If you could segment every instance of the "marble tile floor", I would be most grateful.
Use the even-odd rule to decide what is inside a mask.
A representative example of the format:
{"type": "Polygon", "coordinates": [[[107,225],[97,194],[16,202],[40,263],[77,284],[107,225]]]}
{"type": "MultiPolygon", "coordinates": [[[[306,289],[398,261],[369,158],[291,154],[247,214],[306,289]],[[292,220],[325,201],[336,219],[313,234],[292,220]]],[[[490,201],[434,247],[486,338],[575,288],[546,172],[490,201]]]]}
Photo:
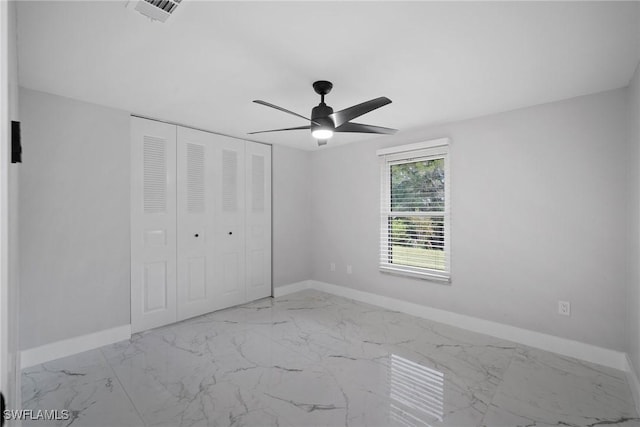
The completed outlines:
{"type": "Polygon", "coordinates": [[[68,409],[71,418],[63,421],[32,421],[22,425],[106,426],[405,426],[640,426],[630,390],[623,372],[384,309],[316,291],[309,290],[273,299],[266,299],[134,335],[133,339],[22,370],[23,409],[68,409]]]}

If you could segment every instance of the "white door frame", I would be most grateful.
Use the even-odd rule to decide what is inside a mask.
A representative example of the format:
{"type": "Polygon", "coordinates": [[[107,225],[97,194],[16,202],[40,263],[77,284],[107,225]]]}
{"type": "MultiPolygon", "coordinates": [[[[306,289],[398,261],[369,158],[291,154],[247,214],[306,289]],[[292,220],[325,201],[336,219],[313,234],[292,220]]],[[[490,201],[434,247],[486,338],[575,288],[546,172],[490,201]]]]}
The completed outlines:
{"type": "Polygon", "coordinates": [[[0,390],[7,396],[9,381],[8,361],[10,360],[8,346],[9,339],[8,318],[8,240],[8,160],[9,146],[8,141],[10,136],[9,129],[8,94],[9,85],[8,78],[8,33],[7,29],[8,19],[8,6],[6,2],[0,2],[0,67],[0,164],[0,329],[0,390]]]}
{"type": "Polygon", "coordinates": [[[17,264],[11,261],[17,259],[17,254],[10,254],[9,250],[15,250],[17,243],[14,239],[16,235],[11,233],[10,226],[15,226],[11,211],[16,212],[16,208],[10,209],[11,193],[10,181],[17,170],[11,170],[11,146],[10,141],[11,133],[10,120],[17,118],[17,86],[16,65],[15,39],[13,39],[15,31],[15,2],[0,1],[0,388],[6,399],[8,409],[17,409],[20,405],[18,366],[17,337],[17,271],[9,271],[17,264]]]}

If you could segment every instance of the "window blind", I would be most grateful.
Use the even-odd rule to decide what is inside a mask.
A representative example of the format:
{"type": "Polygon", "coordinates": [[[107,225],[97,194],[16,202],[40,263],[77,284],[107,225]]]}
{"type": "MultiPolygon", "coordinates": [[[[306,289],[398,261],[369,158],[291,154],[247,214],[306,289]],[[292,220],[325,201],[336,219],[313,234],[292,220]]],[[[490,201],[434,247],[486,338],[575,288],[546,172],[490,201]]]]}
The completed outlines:
{"type": "Polygon", "coordinates": [[[450,191],[448,145],[442,144],[443,140],[438,140],[439,145],[434,146],[434,142],[410,145],[408,151],[403,151],[401,146],[393,150],[388,149],[379,151],[381,169],[381,194],[380,267],[382,271],[444,281],[450,281],[450,222],[449,195],[450,191]]]}

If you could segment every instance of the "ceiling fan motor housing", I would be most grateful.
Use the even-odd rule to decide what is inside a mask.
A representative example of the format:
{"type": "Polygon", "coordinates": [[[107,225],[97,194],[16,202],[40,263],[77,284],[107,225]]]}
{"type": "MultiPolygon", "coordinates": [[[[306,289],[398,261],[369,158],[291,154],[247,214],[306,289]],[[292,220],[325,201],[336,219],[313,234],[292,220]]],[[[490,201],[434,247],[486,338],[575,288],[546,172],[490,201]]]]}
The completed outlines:
{"type": "Polygon", "coordinates": [[[334,130],[335,126],[333,120],[328,116],[333,114],[333,109],[329,106],[328,106],[323,102],[317,106],[312,109],[311,117],[312,123],[311,124],[311,128],[312,132],[319,128],[334,130]],[[318,125],[312,122],[317,122],[320,125],[318,125]]]}

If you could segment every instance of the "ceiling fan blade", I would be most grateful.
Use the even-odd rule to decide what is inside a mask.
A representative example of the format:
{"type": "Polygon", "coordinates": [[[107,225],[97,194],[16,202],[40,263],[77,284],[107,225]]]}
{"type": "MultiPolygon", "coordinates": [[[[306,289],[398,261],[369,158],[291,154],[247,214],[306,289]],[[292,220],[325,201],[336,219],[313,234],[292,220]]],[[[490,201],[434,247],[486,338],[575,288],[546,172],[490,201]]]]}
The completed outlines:
{"type": "Polygon", "coordinates": [[[335,127],[335,132],[350,132],[363,133],[386,134],[394,134],[399,130],[395,129],[371,125],[349,122],[347,122],[336,128],[335,127]]]}
{"type": "Polygon", "coordinates": [[[301,130],[305,129],[308,130],[312,127],[308,125],[309,126],[303,126],[290,128],[286,128],[269,130],[262,131],[250,132],[247,134],[256,134],[270,132],[286,131],[293,130],[301,130]]]}
{"type": "Polygon", "coordinates": [[[318,123],[308,118],[296,113],[286,109],[270,103],[260,100],[255,100],[252,102],[259,104],[276,109],[281,111],[301,118],[317,125],[321,125],[318,123]]]}
{"type": "Polygon", "coordinates": [[[388,97],[379,97],[353,106],[334,113],[329,116],[333,119],[335,127],[337,128],[347,122],[364,114],[388,104],[392,102],[388,97]]]}

